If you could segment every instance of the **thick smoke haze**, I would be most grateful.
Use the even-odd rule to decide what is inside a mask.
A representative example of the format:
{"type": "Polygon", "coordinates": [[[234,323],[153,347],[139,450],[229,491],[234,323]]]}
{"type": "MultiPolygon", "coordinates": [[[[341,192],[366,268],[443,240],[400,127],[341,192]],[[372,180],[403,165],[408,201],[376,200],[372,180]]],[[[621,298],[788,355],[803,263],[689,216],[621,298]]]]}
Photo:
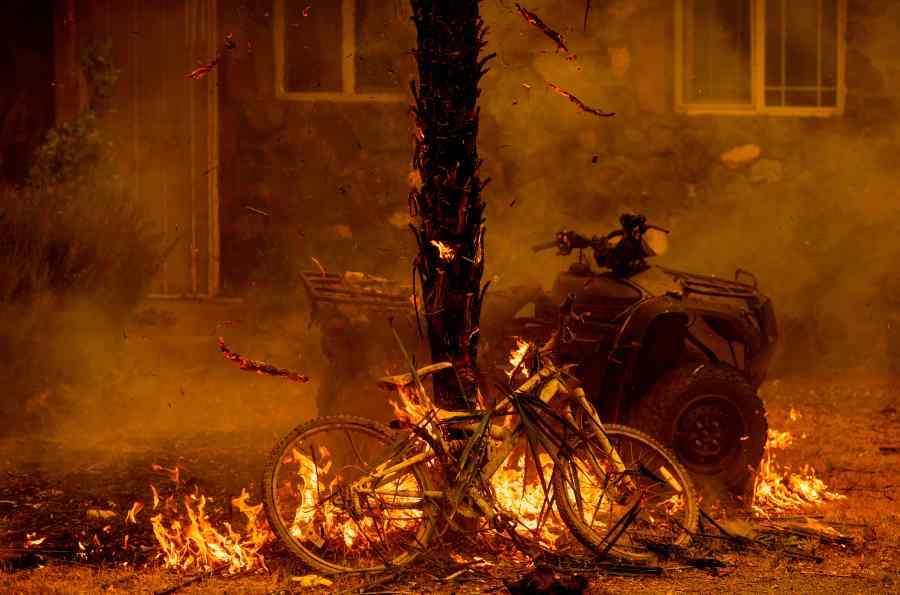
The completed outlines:
{"type": "MultiPolygon", "coordinates": [[[[487,278],[499,290],[535,281],[547,287],[570,260],[529,250],[562,229],[605,234],[623,211],[639,211],[654,223],[671,229],[670,252],[658,264],[731,278],[736,267],[752,271],[775,304],[783,335],[774,375],[860,367],[878,371],[890,369],[896,357],[900,205],[897,185],[900,5],[891,2],[849,0],[847,31],[847,103],[843,116],[823,117],[685,115],[674,112],[674,12],[668,0],[594,0],[585,31],[583,2],[534,1],[527,6],[564,35],[574,57],[556,52],[553,43],[521,18],[510,1],[483,1],[483,16],[490,28],[488,52],[498,53],[482,83],[479,147],[487,189],[487,278]],[[552,83],[616,117],[595,118],[549,88],[552,83]],[[757,158],[732,168],[720,156],[747,144],[760,149],[757,158]]],[[[315,268],[313,257],[330,271],[359,270],[409,283],[415,249],[406,202],[414,131],[405,104],[291,102],[275,97],[272,2],[220,1],[220,23],[240,47],[218,65],[221,139],[219,164],[224,296],[245,301],[143,300],[122,317],[88,298],[44,299],[5,308],[3,318],[4,397],[5,431],[34,431],[71,440],[123,440],[178,434],[261,432],[272,438],[326,408],[355,407],[351,392],[370,408],[389,408],[370,380],[399,367],[393,344],[384,315],[349,321],[356,333],[334,354],[323,353],[323,338],[335,330],[308,324],[309,306],[297,281],[298,271],[315,268]],[[241,372],[220,357],[215,342],[220,335],[238,352],[308,373],[313,382],[301,385],[241,372]],[[362,347],[368,328],[377,339],[362,347]]],[[[156,172],[147,171],[136,194],[153,197],[156,172]]],[[[113,121],[105,130],[115,144],[128,127],[113,121]]],[[[124,62],[122,80],[129,81],[135,66],[124,62]]],[[[407,19],[405,3],[392,18],[407,19]]]]}

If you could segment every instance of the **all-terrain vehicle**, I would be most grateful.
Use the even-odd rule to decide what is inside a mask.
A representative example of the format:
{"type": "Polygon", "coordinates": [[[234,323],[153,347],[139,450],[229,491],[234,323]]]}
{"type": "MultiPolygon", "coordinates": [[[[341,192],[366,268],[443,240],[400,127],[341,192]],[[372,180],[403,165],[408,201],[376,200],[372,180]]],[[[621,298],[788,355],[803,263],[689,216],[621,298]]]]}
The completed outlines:
{"type": "MultiPolygon", "coordinates": [[[[537,250],[555,247],[562,256],[577,252],[577,260],[558,276],[550,293],[536,286],[489,292],[482,308],[479,359],[485,394],[498,382],[508,382],[510,349],[519,338],[542,345],[558,325],[559,304],[572,292],[578,317],[567,340],[565,357],[577,364],[576,373],[605,423],[623,423],[644,430],[672,448],[707,494],[745,496],[752,487],[752,478],[763,453],[767,431],[764,407],[756,393],[765,376],[778,337],[772,302],[758,291],[755,277],[739,269],[733,281],[647,265],[646,258],[663,253],[667,243],[667,232],[646,222],[640,215],[623,215],[620,229],[601,237],[587,237],[565,230],[537,250]],[[599,270],[595,272],[584,256],[590,251],[599,270]]],[[[312,307],[312,320],[337,321],[322,338],[354,345],[358,337],[333,330],[352,318],[380,319],[407,315],[413,323],[394,326],[402,331],[415,328],[410,286],[358,272],[337,274],[306,270],[301,277],[312,307]]],[[[341,358],[360,358],[345,346],[341,358]]],[[[339,382],[346,383],[346,374],[342,373],[339,382]]]]}
{"type": "MultiPolygon", "coordinates": [[[[643,216],[627,214],[620,217],[621,228],[605,236],[586,237],[571,231],[560,231],[552,242],[534,247],[535,251],[556,247],[560,256],[577,252],[577,260],[558,276],[550,293],[520,292],[494,295],[505,314],[495,314],[493,329],[482,328],[487,344],[480,361],[498,370],[509,369],[507,347],[515,336],[537,343],[546,340],[557,324],[558,305],[570,292],[576,294],[575,311],[579,319],[567,341],[567,358],[578,364],[576,373],[605,422],[628,424],[643,430],[670,445],[707,493],[744,497],[752,487],[752,479],[764,449],[767,433],[766,415],[757,390],[764,379],[778,337],[772,301],[758,291],[756,278],[739,268],[733,281],[647,265],[646,258],[661,254],[667,246],[667,231],[648,224],[643,216]],[[585,258],[584,251],[590,250],[599,271],[594,271],[585,258]]],[[[493,314],[484,311],[482,321],[490,323],[493,314]]]]}

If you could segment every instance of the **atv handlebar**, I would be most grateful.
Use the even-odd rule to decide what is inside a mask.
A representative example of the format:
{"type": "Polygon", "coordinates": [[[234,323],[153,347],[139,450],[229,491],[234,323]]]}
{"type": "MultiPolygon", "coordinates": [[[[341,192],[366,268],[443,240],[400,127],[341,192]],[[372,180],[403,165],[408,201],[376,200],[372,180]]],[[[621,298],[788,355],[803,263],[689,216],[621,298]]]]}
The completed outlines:
{"type": "Polygon", "coordinates": [[[621,227],[604,236],[587,237],[570,230],[558,231],[554,240],[532,246],[532,252],[538,252],[556,246],[558,255],[568,255],[574,250],[592,249],[598,266],[612,270],[615,275],[625,276],[647,267],[643,259],[649,256],[654,256],[665,252],[666,242],[662,241],[662,251],[652,243],[646,243],[645,235],[652,230],[669,234],[668,230],[657,226],[648,224],[644,216],[626,213],[619,218],[621,227]]]}

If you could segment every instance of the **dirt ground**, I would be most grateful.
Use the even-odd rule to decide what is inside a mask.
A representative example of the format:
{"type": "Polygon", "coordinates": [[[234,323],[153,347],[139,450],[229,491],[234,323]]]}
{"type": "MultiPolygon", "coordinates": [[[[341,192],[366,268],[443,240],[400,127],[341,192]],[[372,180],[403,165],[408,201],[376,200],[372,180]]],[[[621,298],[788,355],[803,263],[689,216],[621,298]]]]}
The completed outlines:
{"type": "MultiPolygon", "coordinates": [[[[300,589],[289,578],[311,571],[289,561],[274,547],[268,556],[269,574],[207,578],[184,584],[192,575],[163,571],[153,559],[153,538],[145,515],[137,526],[124,525],[121,517],[134,500],[148,499],[149,484],[165,486],[165,471],[153,470],[151,464],[183,466],[216,502],[210,514],[235,514],[221,504],[255,482],[264,454],[276,436],[211,435],[176,438],[166,443],[123,442],[121,437],[104,444],[61,444],[50,441],[8,441],[0,446],[0,559],[6,562],[0,574],[0,593],[159,593],[180,585],[176,592],[245,594],[319,592],[359,592],[359,580],[338,580],[330,588],[300,589]],[[26,531],[49,536],[42,545],[47,555],[24,557],[19,549],[26,531]],[[75,540],[93,544],[80,560],[49,553],[71,549],[75,540]],[[117,516],[105,526],[85,516],[85,508],[116,511],[117,516]],[[131,535],[130,548],[117,547],[125,531],[131,535]]],[[[845,545],[821,543],[813,539],[796,539],[793,545],[823,561],[788,558],[782,550],[756,551],[722,549],[700,552],[725,564],[716,570],[687,569],[673,561],[661,576],[630,577],[591,575],[590,593],[841,593],[900,593],[900,392],[900,378],[857,373],[830,377],[781,379],[767,383],[763,388],[771,428],[791,431],[796,437],[791,449],[778,453],[778,461],[798,469],[803,463],[812,465],[830,488],[848,497],[804,512],[819,516],[853,538],[845,545]],[[790,420],[791,408],[800,418],[790,420]]],[[[372,593],[507,593],[501,578],[466,572],[448,581],[422,571],[368,590],[372,593]]],[[[524,567],[503,572],[509,579],[528,571],[524,567]]]]}

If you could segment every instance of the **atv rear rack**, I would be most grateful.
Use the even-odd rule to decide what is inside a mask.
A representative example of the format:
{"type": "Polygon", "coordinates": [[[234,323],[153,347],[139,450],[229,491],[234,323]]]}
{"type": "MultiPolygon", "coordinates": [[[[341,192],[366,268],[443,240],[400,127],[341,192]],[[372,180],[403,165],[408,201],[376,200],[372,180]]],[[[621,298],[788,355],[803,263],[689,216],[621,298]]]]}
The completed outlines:
{"type": "Polygon", "coordinates": [[[334,274],[317,271],[303,271],[300,276],[305,289],[312,303],[313,312],[316,312],[321,304],[350,305],[376,311],[412,313],[413,309],[411,287],[399,285],[387,279],[356,272],[346,272],[342,274],[334,274]]]}

